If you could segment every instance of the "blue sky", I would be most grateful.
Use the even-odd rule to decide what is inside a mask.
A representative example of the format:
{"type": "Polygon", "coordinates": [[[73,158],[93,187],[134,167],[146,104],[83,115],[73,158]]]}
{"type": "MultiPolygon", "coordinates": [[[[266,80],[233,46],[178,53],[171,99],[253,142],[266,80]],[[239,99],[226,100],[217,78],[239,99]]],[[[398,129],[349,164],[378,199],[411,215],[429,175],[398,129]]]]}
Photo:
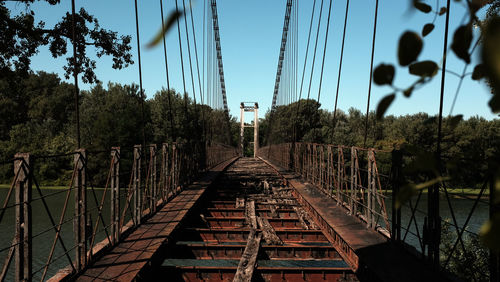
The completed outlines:
{"type": "MultiPolygon", "coordinates": [[[[261,109],[259,114],[261,118],[269,108],[271,103],[282,31],[286,0],[257,0],[251,1],[229,0],[217,0],[228,104],[231,114],[238,116],[240,101],[257,101],[261,109]]],[[[354,107],[365,111],[369,79],[369,69],[375,0],[351,0],[338,107],[343,110],[354,107]]],[[[138,73],[134,5],[134,0],[76,0],[78,9],[82,6],[98,18],[101,26],[131,36],[135,64],[123,70],[111,69],[111,59],[103,57],[97,60],[97,76],[105,85],[109,81],[125,84],[138,83],[138,73]]],[[[409,11],[409,1],[397,0],[380,0],[378,26],[374,62],[375,66],[382,62],[397,64],[397,44],[400,34],[406,30],[420,31],[423,24],[433,21],[433,15],[409,11]]],[[[161,26],[159,0],[139,1],[139,12],[143,82],[146,95],[150,98],[160,89],[167,86],[164,63],[162,46],[149,50],[144,47],[161,26]]],[[[332,111],[333,107],[346,1],[334,0],[326,57],[321,99],[322,107],[332,111]]],[[[388,114],[400,115],[422,112],[433,114],[438,113],[440,78],[439,74],[432,82],[417,91],[408,100],[400,95],[389,109],[388,114]]],[[[484,84],[471,80],[469,75],[464,81],[453,114],[462,114],[466,117],[478,115],[490,119],[496,117],[486,105],[490,97],[489,90],[484,84]]],[[[437,17],[435,30],[424,39],[424,49],[418,60],[434,60],[439,62],[442,54],[445,16],[437,17]]],[[[171,85],[179,92],[182,88],[182,78],[176,28],[167,35],[167,47],[171,85]]],[[[41,1],[32,6],[37,19],[45,21],[48,27],[53,26],[65,12],[71,10],[71,1],[62,0],[59,6],[51,6],[41,1]]],[[[299,64],[302,68],[313,0],[299,0],[299,64]]],[[[33,69],[59,73],[62,77],[65,58],[53,59],[46,47],[41,49],[32,62],[33,69]]],[[[317,93],[328,4],[325,0],[324,12],[311,93],[317,93]]],[[[202,59],[203,13],[203,0],[196,0],[193,7],[199,55],[202,59]]],[[[443,114],[448,115],[459,79],[447,73],[443,114]]],[[[451,45],[452,32],[464,18],[465,10],[461,3],[452,2],[449,40],[451,45]]],[[[416,79],[406,69],[397,67],[395,85],[402,87],[407,86],[416,79]]],[[[372,90],[371,110],[375,109],[378,102],[385,95],[391,93],[391,88],[373,85],[372,90]]],[[[447,69],[460,73],[465,64],[449,52],[447,69]]],[[[165,15],[175,9],[175,0],[164,0],[165,15]]],[[[8,2],[8,6],[15,12],[24,10],[24,5],[8,2]]],[[[191,81],[186,68],[187,90],[191,93],[191,81]]],[[[81,89],[89,89],[93,85],[81,84],[81,89]]],[[[473,66],[477,62],[478,52],[473,55],[473,66]]],[[[438,0],[440,8],[447,3],[443,0],[438,0]]],[[[435,8],[436,0],[426,2],[435,8]]],[[[309,62],[306,78],[311,70],[309,62]]],[[[185,56],[185,67],[188,62],[185,56]]]]}

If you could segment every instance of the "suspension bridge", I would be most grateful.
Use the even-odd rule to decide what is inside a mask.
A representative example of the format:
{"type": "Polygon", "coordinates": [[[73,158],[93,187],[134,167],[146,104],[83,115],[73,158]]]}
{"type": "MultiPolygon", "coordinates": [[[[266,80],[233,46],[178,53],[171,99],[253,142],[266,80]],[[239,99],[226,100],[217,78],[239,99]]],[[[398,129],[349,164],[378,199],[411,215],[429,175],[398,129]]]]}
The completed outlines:
{"type": "MultiPolygon", "coordinates": [[[[241,102],[239,147],[230,146],[230,121],[225,83],[220,30],[216,0],[206,1],[206,33],[208,78],[201,80],[193,13],[186,13],[185,0],[181,5],[175,0],[176,16],[169,19],[175,22],[182,65],[183,93],[187,100],[187,81],[191,81],[194,104],[218,110],[223,114],[222,130],[212,132],[204,127],[196,142],[169,142],[148,145],[143,125],[143,142],[131,148],[117,146],[101,151],[80,148],[80,124],[76,121],[78,150],[54,155],[38,155],[20,152],[1,166],[12,166],[13,177],[0,212],[0,226],[10,239],[0,251],[0,281],[131,281],[135,280],[214,281],[458,281],[464,279],[448,269],[450,262],[459,251],[466,257],[473,251],[464,243],[466,234],[479,232],[466,228],[480,205],[486,206],[490,218],[500,209],[494,198],[494,182],[486,178],[477,196],[450,193],[442,182],[429,186],[427,195],[417,193],[398,203],[405,191],[404,171],[407,160],[417,157],[400,148],[385,150],[367,147],[368,123],[377,27],[378,1],[373,12],[370,72],[364,127],[364,146],[300,142],[296,116],[289,117],[294,123],[285,142],[261,144],[259,134],[268,140],[280,130],[273,122],[273,116],[283,107],[294,105],[291,109],[297,113],[320,97],[333,1],[313,0],[304,63],[298,61],[298,0],[286,0],[279,53],[269,123],[264,131],[259,128],[258,102],[241,102]],[[72,164],[65,189],[47,192],[40,184],[39,166],[62,158],[72,164]],[[469,203],[464,220],[457,220],[452,198],[460,198],[469,203]],[[442,251],[441,236],[444,224],[451,227],[453,242],[451,250],[442,251]],[[310,93],[315,62],[319,64],[319,90],[316,98],[310,93]],[[323,49],[317,52],[321,23],[326,25],[323,49]],[[440,199],[446,199],[447,214],[451,215],[451,222],[444,220],[440,199]],[[253,141],[244,141],[247,127],[253,128],[253,141]],[[244,122],[245,112],[252,112],[254,116],[252,123],[244,122]],[[103,185],[96,185],[97,174],[105,175],[103,185]],[[308,61],[312,65],[309,82],[305,76],[308,61]],[[184,67],[183,53],[189,57],[189,71],[184,67]],[[222,132],[216,142],[206,136],[222,132]],[[43,216],[50,223],[42,227],[38,222],[43,216]],[[244,151],[252,144],[252,155],[246,157],[244,151]],[[187,45],[182,47],[183,27],[187,45]]],[[[500,281],[499,252],[485,250],[489,260],[481,281],[500,281]]],[[[333,118],[335,123],[350,3],[346,0],[333,118]]],[[[141,69],[138,6],[135,0],[140,95],[144,96],[141,69]]],[[[171,100],[169,95],[169,135],[176,136],[171,100]]],[[[441,106],[436,144],[437,159],[441,159],[441,106]]],[[[167,87],[170,87],[166,44],[163,40],[167,87]]],[[[75,95],[78,114],[78,79],[75,71],[75,95]]],[[[444,51],[447,47],[449,19],[447,15],[444,51]]],[[[160,0],[162,27],[168,27],[163,21],[163,1],[160,0]]],[[[204,118],[206,111],[201,106],[198,113],[204,118]]],[[[442,74],[444,83],[446,59],[442,74]]]]}

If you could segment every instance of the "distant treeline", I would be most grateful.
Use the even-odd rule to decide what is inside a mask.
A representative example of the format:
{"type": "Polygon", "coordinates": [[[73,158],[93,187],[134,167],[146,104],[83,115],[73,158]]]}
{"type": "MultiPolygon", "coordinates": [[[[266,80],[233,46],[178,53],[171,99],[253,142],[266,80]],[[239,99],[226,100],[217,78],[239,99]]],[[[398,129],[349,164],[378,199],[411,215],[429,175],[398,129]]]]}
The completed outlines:
{"type": "MultiPolygon", "coordinates": [[[[368,117],[368,125],[366,146],[364,142],[365,128],[365,115],[358,109],[350,108],[347,113],[338,110],[335,117],[335,122],[333,112],[321,109],[319,103],[313,100],[302,100],[289,105],[277,107],[274,112],[268,112],[260,124],[261,134],[261,144],[272,144],[296,141],[329,144],[339,144],[348,146],[371,147],[378,149],[390,150],[403,147],[411,147],[422,152],[435,152],[437,137],[437,117],[422,113],[400,116],[387,116],[380,120],[376,119],[375,113],[371,112],[368,117]]],[[[500,156],[500,119],[488,120],[481,117],[472,117],[466,120],[459,121],[451,118],[444,118],[443,123],[442,148],[442,157],[448,171],[454,176],[450,183],[455,186],[475,188],[482,183],[488,166],[488,161],[500,156]]],[[[380,154],[381,166],[390,167],[390,156],[384,156],[380,154]]]]}
{"type": "MultiPolygon", "coordinates": [[[[99,83],[88,91],[81,91],[79,104],[80,114],[81,147],[93,152],[91,164],[97,164],[103,171],[94,170],[102,176],[100,182],[106,177],[106,170],[109,163],[109,151],[112,146],[121,146],[124,155],[129,154],[135,144],[144,144],[142,127],[144,127],[146,145],[167,142],[199,143],[212,142],[223,143],[236,146],[238,126],[232,126],[232,133],[225,129],[232,124],[237,124],[235,120],[228,121],[223,110],[213,110],[207,106],[195,105],[192,100],[173,90],[168,91],[164,89],[155,93],[153,98],[142,101],[138,85],[123,85],[110,83],[105,87],[99,83]]],[[[76,149],[76,140],[74,86],[63,81],[55,74],[40,72],[22,76],[12,71],[10,75],[0,79],[0,162],[11,160],[16,152],[29,152],[37,156],[47,156],[70,152],[76,149]]],[[[58,158],[38,158],[36,163],[38,180],[45,184],[58,185],[67,185],[66,181],[70,177],[72,157],[60,157],[58,158]]],[[[0,168],[0,183],[9,183],[12,179],[12,165],[2,164],[0,168]]]]}
{"type": "MultiPolygon", "coordinates": [[[[227,120],[223,111],[213,110],[207,106],[196,105],[189,99],[171,89],[158,91],[151,99],[142,100],[138,86],[109,83],[106,88],[98,84],[88,91],[81,91],[80,104],[81,147],[95,153],[92,156],[95,173],[100,175],[100,182],[104,181],[109,163],[109,149],[113,146],[121,146],[125,160],[135,144],[143,144],[143,124],[147,144],[176,141],[185,143],[208,142],[224,143],[236,146],[239,141],[239,124],[234,116],[227,120]],[[229,122],[230,131],[226,130],[229,122]],[[142,112],[141,101],[144,107],[142,112]]],[[[38,156],[55,155],[72,151],[76,148],[75,129],[75,114],[73,85],[64,82],[55,74],[40,72],[22,76],[14,72],[0,79],[0,162],[8,161],[18,152],[29,152],[38,156]]],[[[346,112],[337,111],[335,121],[332,112],[320,108],[320,104],[313,100],[302,100],[287,106],[279,106],[273,113],[269,112],[260,122],[260,145],[297,141],[354,146],[364,146],[365,115],[353,107],[346,112]]],[[[445,118],[443,124],[443,158],[454,166],[449,168],[459,170],[460,177],[454,179],[454,185],[465,187],[474,187],[480,183],[487,168],[487,160],[500,155],[500,119],[489,120],[479,117],[473,117],[457,123],[449,118],[445,118]]],[[[373,112],[369,114],[366,147],[389,150],[408,144],[433,153],[436,147],[437,131],[436,117],[421,113],[396,117],[391,115],[377,121],[373,112]]],[[[38,180],[45,184],[65,185],[71,173],[72,157],[37,159],[37,170],[38,180]]],[[[0,183],[10,183],[12,175],[12,165],[1,164],[0,169],[0,183]]],[[[245,148],[251,148],[248,143],[253,139],[251,130],[245,130],[245,148]]],[[[380,158],[381,166],[390,166],[389,158],[380,158]]]]}

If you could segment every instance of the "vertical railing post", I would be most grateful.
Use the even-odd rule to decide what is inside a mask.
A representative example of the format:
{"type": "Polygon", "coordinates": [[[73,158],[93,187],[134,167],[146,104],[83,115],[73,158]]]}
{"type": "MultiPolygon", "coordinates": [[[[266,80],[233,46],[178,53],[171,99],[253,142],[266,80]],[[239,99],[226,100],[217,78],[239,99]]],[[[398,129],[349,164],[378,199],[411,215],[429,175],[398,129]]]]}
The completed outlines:
{"type": "Polygon", "coordinates": [[[33,163],[30,154],[26,153],[19,153],[15,155],[14,168],[14,173],[16,174],[15,189],[15,199],[16,227],[15,234],[16,232],[15,261],[15,281],[31,281],[32,271],[32,212],[31,208],[32,192],[32,169],[33,163]]]}
{"type": "MultiPolygon", "coordinates": [[[[500,199],[498,199],[499,193],[496,181],[499,181],[495,177],[495,175],[491,175],[489,183],[489,193],[490,197],[489,210],[489,214],[490,220],[498,219],[500,215],[500,199]]],[[[500,281],[500,252],[490,249],[489,259],[490,281],[500,281]]],[[[498,173],[498,170],[495,171],[498,173]]]]}
{"type": "Polygon", "coordinates": [[[87,265],[87,236],[86,232],[87,226],[87,212],[86,191],[87,187],[86,182],[86,176],[87,158],[85,149],[79,149],[75,152],[74,159],[74,163],[76,170],[74,182],[75,208],[75,214],[73,222],[74,224],[75,247],[76,255],[75,265],[78,271],[82,270],[87,265]]]}
{"type": "Polygon", "coordinates": [[[339,193],[341,193],[340,190],[342,189],[342,185],[344,180],[341,172],[343,171],[344,167],[343,160],[342,155],[343,157],[342,146],[339,145],[338,148],[338,154],[337,173],[337,188],[336,186],[337,192],[337,204],[340,205],[341,205],[343,201],[343,196],[339,193]]]}
{"type": "Polygon", "coordinates": [[[163,175],[162,191],[163,201],[166,202],[168,198],[169,177],[169,161],[168,163],[169,158],[168,149],[168,143],[163,143],[162,146],[162,177],[163,175]]]}
{"type": "Polygon", "coordinates": [[[177,193],[178,183],[179,185],[178,180],[179,182],[177,175],[178,168],[177,155],[178,154],[177,149],[177,144],[175,143],[173,143],[172,148],[172,159],[171,163],[172,183],[172,194],[174,195],[177,193]]]}
{"type": "Polygon", "coordinates": [[[331,145],[328,145],[327,148],[327,165],[326,180],[327,178],[326,185],[329,196],[330,195],[332,194],[332,187],[331,176],[333,172],[332,171],[332,165],[331,161],[332,155],[331,145]]]}
{"type": "Polygon", "coordinates": [[[396,209],[396,200],[399,192],[402,179],[401,180],[402,174],[402,152],[399,150],[393,150],[391,154],[392,160],[391,176],[392,188],[392,226],[391,239],[394,241],[401,241],[401,208],[396,209]]]}
{"type": "Polygon", "coordinates": [[[354,156],[355,152],[355,148],[351,146],[351,165],[350,170],[351,168],[350,183],[350,190],[349,204],[350,210],[352,215],[356,215],[355,206],[354,200],[353,199],[355,196],[356,182],[356,175],[357,177],[355,170],[355,158],[354,156]]]}
{"type": "Polygon", "coordinates": [[[111,147],[111,179],[110,183],[111,193],[111,240],[112,244],[116,244],[119,240],[120,236],[119,224],[120,218],[120,184],[119,180],[120,170],[120,147],[111,147]]]}
{"type": "Polygon", "coordinates": [[[150,183],[149,187],[150,191],[149,196],[150,194],[150,214],[152,214],[156,212],[157,190],[157,176],[156,172],[157,166],[156,157],[157,145],[155,144],[151,144],[150,147],[150,180],[149,178],[150,183]]]}
{"type": "Polygon", "coordinates": [[[373,228],[374,226],[374,216],[375,208],[374,193],[375,193],[374,189],[375,183],[374,183],[373,162],[373,155],[374,153],[372,149],[371,149],[367,151],[368,170],[366,171],[368,172],[367,179],[367,212],[366,211],[367,221],[368,227],[373,228]]]}
{"type": "Polygon", "coordinates": [[[142,204],[141,181],[141,165],[142,145],[134,145],[134,154],[133,158],[134,162],[133,179],[133,190],[134,210],[133,214],[135,223],[137,225],[141,223],[142,213],[142,204]]]}

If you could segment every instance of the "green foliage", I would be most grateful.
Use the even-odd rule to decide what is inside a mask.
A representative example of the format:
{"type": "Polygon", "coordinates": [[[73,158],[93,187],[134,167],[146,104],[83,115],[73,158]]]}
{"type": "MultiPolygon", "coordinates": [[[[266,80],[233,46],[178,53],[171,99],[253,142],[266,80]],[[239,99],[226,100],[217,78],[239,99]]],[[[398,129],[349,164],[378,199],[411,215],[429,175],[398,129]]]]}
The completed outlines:
{"type": "MultiPolygon", "coordinates": [[[[487,248],[482,245],[477,235],[465,232],[462,238],[464,244],[465,250],[461,247],[460,243],[455,247],[455,251],[452,253],[448,263],[445,268],[465,281],[490,281],[487,275],[489,273],[488,264],[489,253],[487,248]]],[[[457,237],[454,227],[453,228],[448,219],[443,225],[441,231],[441,262],[445,264],[451,251],[454,247],[457,237]]]]}
{"type": "MultiPolygon", "coordinates": [[[[60,57],[66,55],[68,51],[68,42],[72,42],[72,34],[73,18],[70,13],[66,13],[59,22],[51,28],[46,28],[44,21],[35,22],[35,14],[30,5],[35,0],[18,0],[19,4],[25,4],[25,10],[16,15],[12,15],[10,10],[6,6],[4,1],[0,1],[0,35],[0,55],[0,74],[4,75],[15,69],[28,74],[32,56],[36,54],[41,46],[48,46],[53,57],[60,57]]],[[[67,63],[64,67],[67,78],[75,72],[83,74],[82,81],[92,83],[97,81],[94,71],[96,62],[87,56],[87,49],[90,45],[98,58],[104,55],[113,57],[113,68],[121,69],[133,63],[130,44],[131,36],[119,36],[116,32],[100,27],[98,19],[88,13],[85,9],[81,8],[75,15],[75,28],[77,51],[76,61],[79,67],[75,70],[72,65],[73,57],[66,57],[67,63]]],[[[61,0],[42,0],[52,5],[58,5],[61,0]]]]}
{"type": "MultiPolygon", "coordinates": [[[[467,10],[468,22],[460,26],[454,31],[451,49],[458,58],[464,61],[467,68],[471,61],[471,53],[476,47],[471,48],[473,36],[472,28],[475,24],[481,28],[481,37],[476,44],[482,43],[481,60],[480,64],[475,67],[472,73],[472,79],[477,81],[485,77],[493,95],[488,104],[490,110],[494,113],[500,113],[500,48],[500,1],[467,1],[467,10]],[[490,5],[484,20],[480,21],[476,14],[484,5],[490,5]]],[[[438,158],[443,158],[447,171],[442,171],[440,166],[437,170],[438,174],[433,174],[438,177],[443,173],[451,176],[452,181],[463,180],[465,175],[470,176],[467,171],[461,171],[460,167],[464,163],[463,156],[474,159],[476,166],[480,166],[476,171],[480,171],[480,178],[497,180],[500,170],[483,167],[489,163],[494,167],[500,167],[500,161],[497,155],[491,155],[488,147],[483,147],[484,151],[480,151],[475,155],[470,152],[475,150],[470,148],[465,151],[455,151],[461,144],[468,143],[467,137],[454,144],[448,140],[456,138],[453,132],[472,129],[474,131],[475,127],[467,128],[461,127],[462,114],[445,119],[442,138],[444,147],[454,148],[450,150],[443,150],[438,158]],[[482,161],[477,160],[477,155],[481,156],[482,161]]],[[[410,65],[409,72],[421,77],[411,85],[403,89],[390,85],[396,92],[401,91],[405,97],[410,97],[416,86],[422,85],[431,81],[432,77],[437,73],[438,66],[435,62],[427,61],[411,64],[418,56],[423,45],[418,35],[410,31],[406,31],[401,35],[398,45],[398,59],[401,66],[410,65]]],[[[497,211],[482,228],[481,237],[488,247],[496,250],[500,249],[500,241],[497,240],[500,233],[500,215],[497,211]]],[[[435,15],[432,24],[425,24],[422,30],[423,37],[433,30],[436,17],[447,13],[447,8],[442,7],[435,15]]],[[[415,8],[424,13],[428,13],[433,10],[429,5],[422,3],[417,0],[412,0],[415,8]]],[[[386,109],[392,100],[387,95],[379,104],[378,108],[386,109]]],[[[479,142],[498,140],[498,129],[495,129],[497,137],[481,139],[479,142]]],[[[411,195],[414,188],[409,187],[405,193],[411,195]]],[[[466,75],[465,72],[459,77],[460,81],[459,86],[466,75]]],[[[474,132],[469,131],[470,136],[474,136],[474,132]]],[[[421,167],[422,171],[427,170],[421,167]]],[[[444,46],[445,50],[449,46],[444,46]]]]}
{"type": "MultiPolygon", "coordinates": [[[[144,119],[141,110],[141,97],[138,85],[124,85],[109,83],[105,89],[101,83],[86,91],[82,91],[80,99],[80,122],[82,141],[82,147],[90,151],[88,167],[94,185],[101,185],[105,184],[109,162],[109,150],[114,146],[121,146],[123,158],[122,166],[123,171],[127,171],[132,147],[137,144],[143,144],[142,129],[144,124],[147,144],[177,141],[193,145],[205,142],[236,145],[238,130],[235,119],[228,120],[226,113],[220,110],[214,110],[207,106],[195,105],[191,100],[172,90],[158,91],[152,99],[144,101],[144,119]],[[231,134],[226,129],[231,126],[231,134]]],[[[8,77],[0,80],[0,90],[5,91],[7,95],[1,95],[0,103],[11,107],[0,109],[5,113],[20,111],[21,118],[3,119],[0,124],[0,161],[4,162],[13,158],[16,152],[29,152],[37,156],[53,155],[72,152],[76,147],[75,139],[73,86],[63,82],[54,74],[40,72],[23,78],[13,73],[12,79],[8,77]]],[[[48,185],[67,185],[72,169],[72,156],[65,157],[37,159],[35,175],[40,184],[48,185]]],[[[8,165],[0,165],[0,183],[9,183],[12,178],[12,167],[8,165]]]]}

